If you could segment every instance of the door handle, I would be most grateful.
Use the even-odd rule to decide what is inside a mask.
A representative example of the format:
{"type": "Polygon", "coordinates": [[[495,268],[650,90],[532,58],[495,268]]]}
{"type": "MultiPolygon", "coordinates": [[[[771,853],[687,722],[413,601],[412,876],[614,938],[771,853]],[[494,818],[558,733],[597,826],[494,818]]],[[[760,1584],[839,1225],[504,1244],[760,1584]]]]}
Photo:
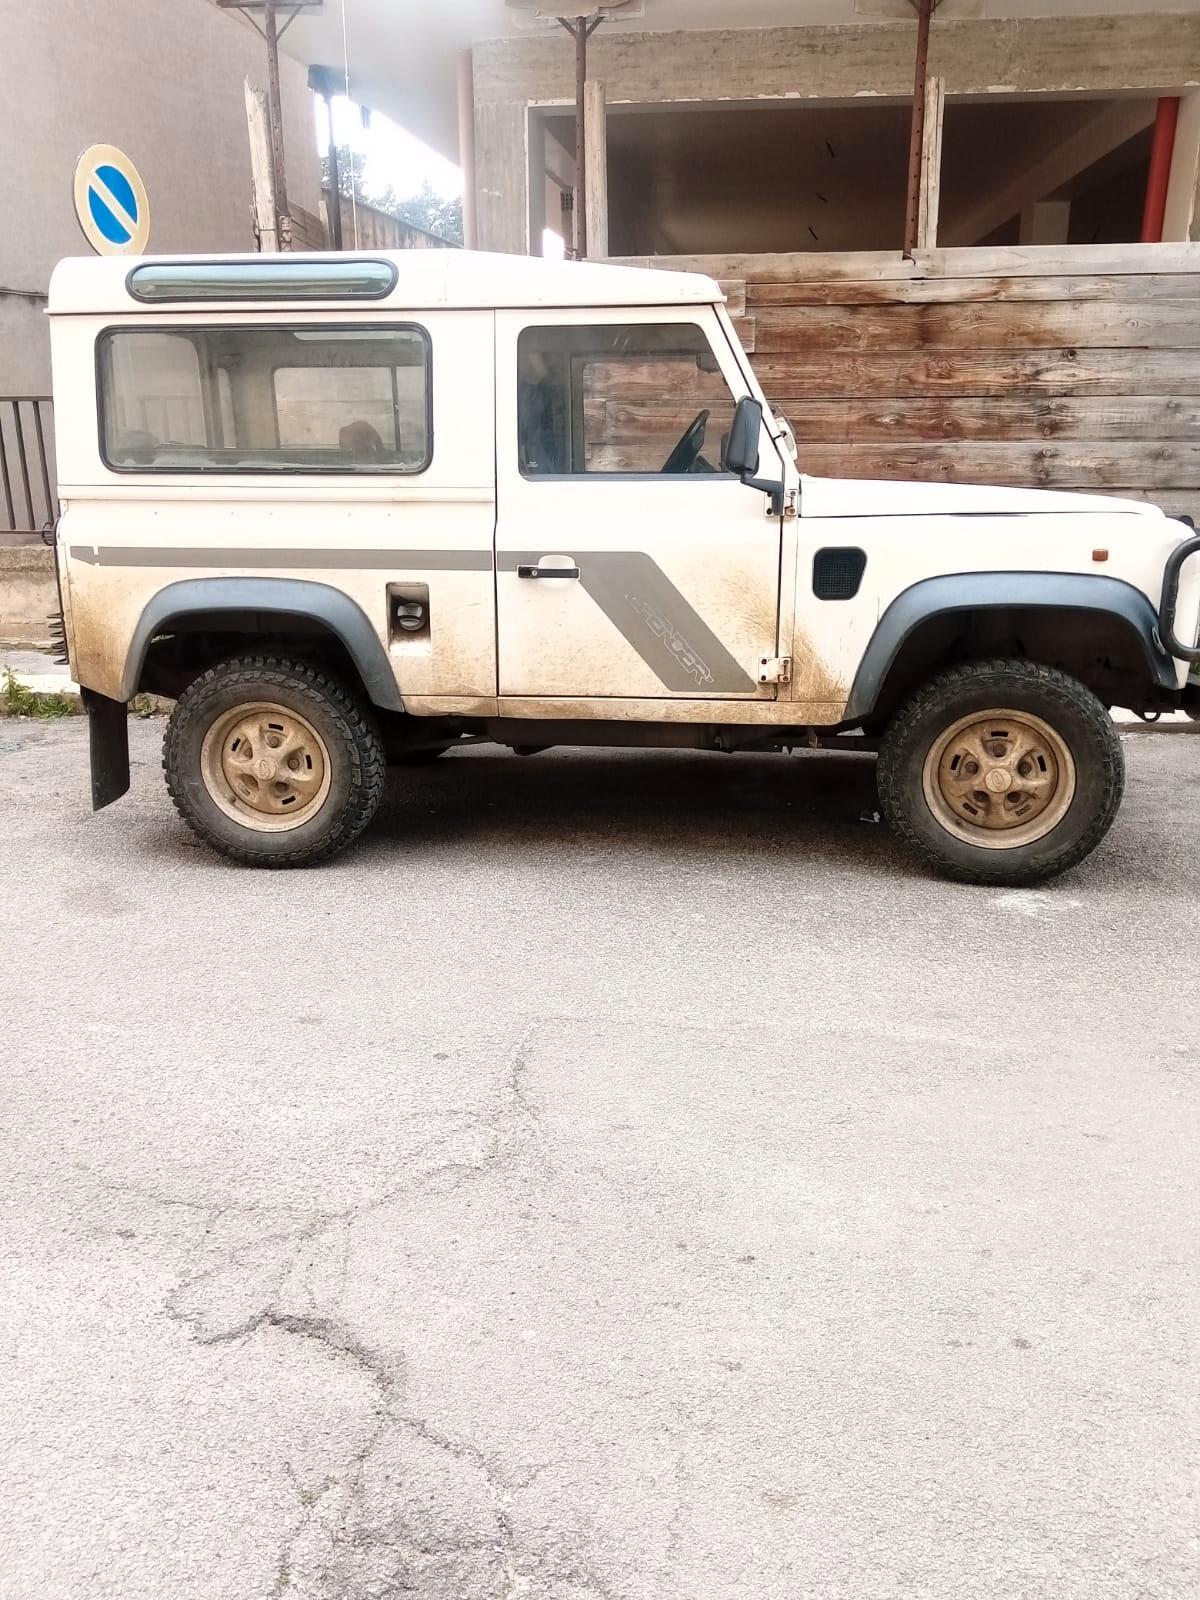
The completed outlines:
{"type": "Polygon", "coordinates": [[[548,568],[536,565],[522,565],[517,566],[517,576],[522,579],[544,579],[548,578],[576,580],[580,578],[580,570],[577,566],[548,568]]]}

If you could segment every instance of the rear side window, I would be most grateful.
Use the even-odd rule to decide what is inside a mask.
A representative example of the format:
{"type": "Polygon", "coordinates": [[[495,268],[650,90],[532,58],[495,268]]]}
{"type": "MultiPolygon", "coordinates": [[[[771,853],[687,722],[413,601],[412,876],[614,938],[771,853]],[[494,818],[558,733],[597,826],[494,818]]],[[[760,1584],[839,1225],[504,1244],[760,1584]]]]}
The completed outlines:
{"type": "Polygon", "coordinates": [[[428,467],[432,449],[429,341],[424,330],[413,326],[252,328],[243,326],[164,330],[120,329],[103,333],[98,346],[101,442],[104,462],[115,471],[255,473],[420,473],[428,467]]]}

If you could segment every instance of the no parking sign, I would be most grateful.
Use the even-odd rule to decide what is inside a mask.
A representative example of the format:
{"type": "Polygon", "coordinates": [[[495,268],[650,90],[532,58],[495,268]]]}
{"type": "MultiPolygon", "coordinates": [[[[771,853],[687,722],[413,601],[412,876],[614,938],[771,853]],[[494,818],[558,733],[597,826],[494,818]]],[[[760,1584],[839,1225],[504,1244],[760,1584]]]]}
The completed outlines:
{"type": "Polygon", "coordinates": [[[75,169],[74,186],[74,206],[81,229],[94,250],[102,254],[138,254],[144,251],[148,242],[150,223],[149,203],[145,188],[135,166],[122,151],[110,145],[92,145],[82,154],[75,169]]]}

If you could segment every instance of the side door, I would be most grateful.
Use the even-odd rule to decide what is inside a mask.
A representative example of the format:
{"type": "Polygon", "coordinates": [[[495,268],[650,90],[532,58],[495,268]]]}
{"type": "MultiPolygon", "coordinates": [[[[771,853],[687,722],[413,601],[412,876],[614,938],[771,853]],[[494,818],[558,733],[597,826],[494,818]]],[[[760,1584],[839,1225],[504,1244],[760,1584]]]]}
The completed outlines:
{"type": "MultiPolygon", "coordinates": [[[[777,656],[782,519],[768,514],[766,497],[722,470],[723,448],[737,398],[750,391],[713,307],[498,312],[497,317],[497,615],[500,699],[572,701],[572,714],[612,715],[615,701],[681,702],[674,715],[689,715],[689,703],[728,699],[772,701],[776,690],[759,682],[762,661],[777,656]]],[[[775,445],[764,428],[760,469],[763,477],[780,476],[775,445]]]]}

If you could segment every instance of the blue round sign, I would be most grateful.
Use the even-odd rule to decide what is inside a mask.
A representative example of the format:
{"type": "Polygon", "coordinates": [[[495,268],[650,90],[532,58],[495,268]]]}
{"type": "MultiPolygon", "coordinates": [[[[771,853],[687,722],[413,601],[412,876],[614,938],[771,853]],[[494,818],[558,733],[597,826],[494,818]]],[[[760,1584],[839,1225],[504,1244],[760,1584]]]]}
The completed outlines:
{"type": "Polygon", "coordinates": [[[75,171],[74,196],[77,217],[87,240],[98,253],[141,253],[145,249],[149,234],[149,205],[144,185],[134,165],[124,153],[112,146],[97,145],[89,148],[80,158],[75,171]]]}

